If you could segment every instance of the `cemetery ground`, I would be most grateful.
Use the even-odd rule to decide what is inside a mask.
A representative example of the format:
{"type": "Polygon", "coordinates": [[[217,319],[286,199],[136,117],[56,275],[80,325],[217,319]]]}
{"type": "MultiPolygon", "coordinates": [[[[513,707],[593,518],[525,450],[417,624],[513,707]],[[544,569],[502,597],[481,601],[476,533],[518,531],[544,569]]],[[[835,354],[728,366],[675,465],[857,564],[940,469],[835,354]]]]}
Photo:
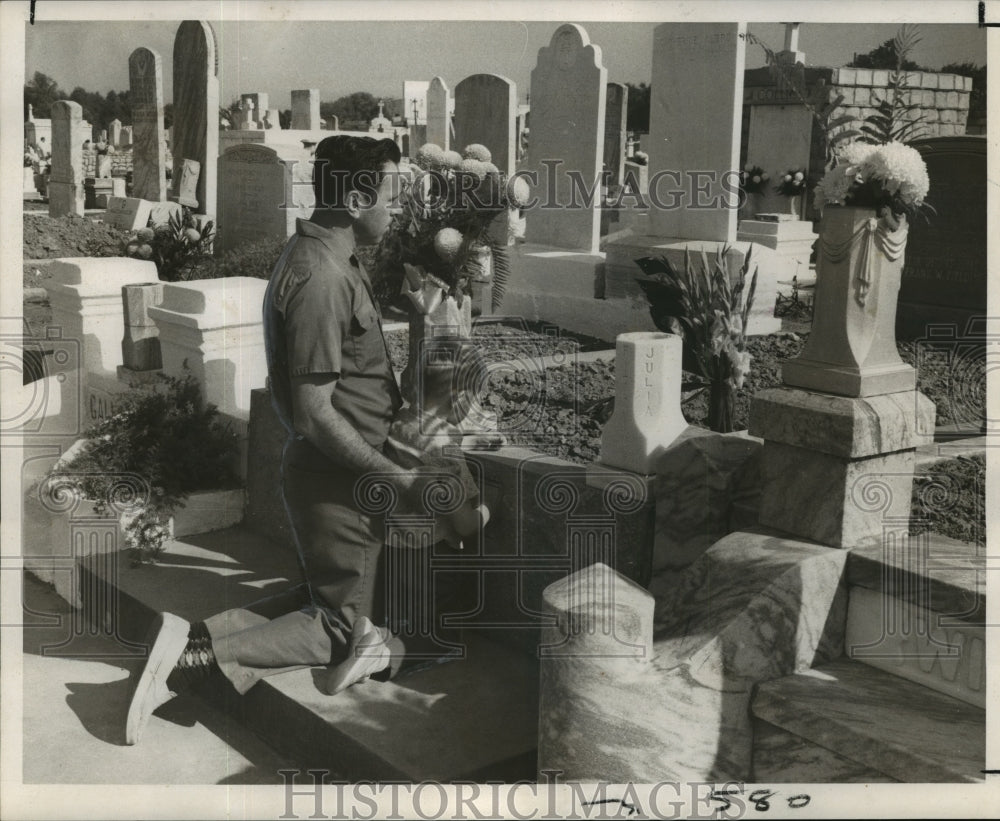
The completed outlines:
{"type": "MultiPolygon", "coordinates": [[[[600,456],[601,432],[612,412],[615,382],[613,341],[578,334],[543,323],[522,320],[482,318],[473,331],[492,369],[483,394],[485,407],[496,413],[508,442],[585,466],[600,456]],[[519,419],[529,407],[537,412],[528,429],[513,429],[509,420],[519,419]]],[[[44,289],[48,274],[45,260],[63,257],[120,255],[129,233],[88,216],[54,218],[26,211],[24,218],[24,316],[31,335],[41,339],[50,314],[44,289]]],[[[986,389],[985,359],[973,359],[956,371],[950,349],[914,342],[897,343],[902,359],[917,368],[917,387],[936,404],[938,430],[952,428],[973,438],[985,421],[986,389]]],[[[961,495],[959,503],[944,510],[914,508],[922,520],[914,532],[930,530],[952,538],[981,542],[985,537],[985,460],[972,446],[971,456],[921,462],[914,488],[914,504],[918,507],[922,482],[944,481],[961,495]]],[[[808,338],[811,318],[810,297],[785,286],[782,333],[750,338],[751,370],[736,397],[736,429],[747,429],[751,400],[759,390],[781,386],[781,362],[799,356],[808,338]]],[[[190,274],[192,279],[238,274],[267,279],[283,243],[266,241],[202,261],[190,274]]],[[[687,374],[681,407],[689,424],[706,427],[707,391],[695,386],[687,374]]],[[[395,369],[400,373],[407,364],[408,330],[397,323],[386,336],[395,369]]]]}

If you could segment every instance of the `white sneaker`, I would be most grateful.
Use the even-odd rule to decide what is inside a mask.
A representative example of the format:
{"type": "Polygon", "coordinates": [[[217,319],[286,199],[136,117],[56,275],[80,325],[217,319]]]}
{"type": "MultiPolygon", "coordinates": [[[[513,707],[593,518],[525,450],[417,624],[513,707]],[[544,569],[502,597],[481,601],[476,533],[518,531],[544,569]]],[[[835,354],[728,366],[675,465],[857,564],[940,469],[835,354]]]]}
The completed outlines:
{"type": "Polygon", "coordinates": [[[324,681],[324,692],[330,695],[338,693],[354,684],[364,680],[388,667],[390,663],[391,653],[386,643],[389,637],[388,631],[377,627],[369,618],[362,616],[356,621],[352,635],[347,658],[341,663],[329,670],[324,681]]]}
{"type": "Polygon", "coordinates": [[[150,715],[158,708],[176,695],[167,687],[167,678],[174,668],[187,645],[190,623],[174,614],[160,613],[147,634],[148,657],[140,672],[130,683],[128,711],[125,732],[125,745],[137,744],[150,715]]]}

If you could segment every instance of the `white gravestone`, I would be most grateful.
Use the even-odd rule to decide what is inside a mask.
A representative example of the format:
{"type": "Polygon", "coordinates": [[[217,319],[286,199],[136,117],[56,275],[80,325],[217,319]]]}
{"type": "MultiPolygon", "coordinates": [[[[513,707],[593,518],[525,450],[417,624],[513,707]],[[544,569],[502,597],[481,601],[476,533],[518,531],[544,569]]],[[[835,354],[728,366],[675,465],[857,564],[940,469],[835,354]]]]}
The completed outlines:
{"type": "Polygon", "coordinates": [[[667,23],[657,26],[654,32],[649,151],[650,196],[657,196],[661,204],[670,205],[671,191],[681,190],[682,207],[651,207],[651,234],[684,240],[704,240],[728,242],[736,241],[737,217],[735,197],[723,188],[724,174],[738,172],[741,131],[746,44],[744,23],[667,23]],[[655,174],[662,171],[681,176],[661,176],[657,185],[652,181],[655,174]]]}
{"type": "Polygon", "coordinates": [[[600,202],[599,177],[603,164],[607,70],[603,67],[600,46],[592,45],[585,30],[576,24],[565,24],[556,30],[549,45],[540,49],[536,65],[531,74],[531,128],[526,167],[538,172],[539,178],[534,194],[552,206],[559,204],[571,207],[532,210],[527,222],[526,235],[528,242],[587,253],[598,252],[600,233],[600,202]]]}
{"type": "Polygon", "coordinates": [[[292,90],[291,95],[291,107],[292,113],[291,130],[318,130],[322,127],[320,120],[320,101],[318,89],[306,89],[302,90],[292,90]]]}
{"type": "Polygon", "coordinates": [[[430,83],[427,94],[427,109],[426,140],[439,146],[444,150],[449,150],[451,146],[451,117],[449,111],[449,90],[443,79],[435,76],[430,83]]]}
{"type": "Polygon", "coordinates": [[[132,197],[128,198],[124,197],[109,196],[104,219],[105,223],[131,231],[146,227],[151,213],[152,203],[143,199],[132,197]]]}
{"type": "Polygon", "coordinates": [[[74,214],[84,216],[84,186],[82,144],[86,137],[82,117],[82,107],[76,102],[60,100],[53,103],[51,107],[52,131],[52,147],[50,172],[48,182],[49,217],[58,217],[74,214]]]}
{"type": "Polygon", "coordinates": [[[602,434],[600,463],[642,474],[655,474],[657,459],[688,426],[681,411],[682,340],[679,336],[657,332],[632,332],[617,336],[615,367],[616,375],[614,411],[602,434]]]}

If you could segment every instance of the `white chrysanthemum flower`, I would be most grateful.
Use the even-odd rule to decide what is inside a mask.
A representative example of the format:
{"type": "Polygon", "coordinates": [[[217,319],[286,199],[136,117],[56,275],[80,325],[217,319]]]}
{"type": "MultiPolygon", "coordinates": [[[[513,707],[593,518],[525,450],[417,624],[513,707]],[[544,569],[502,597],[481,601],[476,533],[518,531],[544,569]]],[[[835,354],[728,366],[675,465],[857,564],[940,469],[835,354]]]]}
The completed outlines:
{"type": "Polygon", "coordinates": [[[518,176],[510,179],[507,184],[507,194],[508,200],[512,206],[519,208],[525,207],[530,199],[531,194],[529,185],[523,177],[518,176]]]}
{"type": "Polygon", "coordinates": [[[462,159],[458,168],[460,172],[474,176],[477,181],[482,181],[485,177],[488,171],[486,165],[483,161],[470,157],[462,159]]]}
{"type": "Polygon", "coordinates": [[[859,141],[852,141],[843,144],[837,149],[836,154],[838,165],[857,166],[861,165],[876,148],[876,146],[872,144],[859,141]]]}
{"type": "Polygon", "coordinates": [[[828,204],[844,205],[846,197],[855,183],[855,175],[850,173],[853,169],[843,165],[839,165],[826,173],[815,189],[815,204],[817,208],[822,208],[828,204]]]}
{"type": "Polygon", "coordinates": [[[875,149],[862,164],[862,175],[867,179],[879,179],[884,189],[891,194],[897,194],[906,205],[920,205],[929,191],[929,179],[924,161],[917,150],[898,142],[890,142],[875,149]]]}
{"type": "Polygon", "coordinates": [[[443,167],[455,170],[460,167],[463,159],[461,155],[456,151],[450,150],[443,152],[440,158],[440,163],[443,167]]]}
{"type": "Polygon", "coordinates": [[[435,251],[442,260],[448,262],[454,259],[457,255],[463,240],[463,235],[456,229],[447,227],[440,230],[436,235],[434,241],[435,251]]]}
{"type": "Polygon", "coordinates": [[[417,150],[414,160],[421,168],[428,169],[441,164],[443,151],[437,144],[431,143],[426,143],[417,150]]]}
{"type": "Polygon", "coordinates": [[[481,144],[470,144],[463,149],[462,157],[466,159],[474,159],[486,163],[493,161],[491,153],[487,147],[481,144]]]}

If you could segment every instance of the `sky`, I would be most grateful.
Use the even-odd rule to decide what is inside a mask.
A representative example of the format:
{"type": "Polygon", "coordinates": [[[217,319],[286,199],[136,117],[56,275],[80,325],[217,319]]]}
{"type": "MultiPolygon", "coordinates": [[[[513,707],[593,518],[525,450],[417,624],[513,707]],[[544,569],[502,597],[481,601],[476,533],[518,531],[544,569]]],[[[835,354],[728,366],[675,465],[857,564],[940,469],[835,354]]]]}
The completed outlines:
{"type": "MultiPolygon", "coordinates": [[[[255,22],[230,18],[213,22],[220,49],[220,103],[225,106],[244,92],[267,92],[270,108],[289,109],[292,89],[318,88],[324,102],[360,90],[391,99],[401,97],[403,79],[428,80],[438,74],[452,90],[459,80],[473,73],[496,73],[515,81],[520,102],[524,102],[538,51],[562,22],[580,22],[601,51],[609,82],[650,82],[654,22],[593,22],[586,19],[458,21],[420,20],[255,22]]],[[[122,19],[111,20],[38,21],[25,29],[25,76],[29,78],[38,70],[54,78],[67,93],[79,85],[91,92],[128,89],[127,55],[141,45],[161,54],[163,64],[165,101],[172,98],[173,39],[179,21],[122,19]]],[[[799,47],[811,66],[841,66],[896,34],[897,24],[836,24],[804,22],[800,28],[799,47]]],[[[911,56],[915,61],[933,68],[952,62],[986,63],[986,31],[969,24],[920,24],[921,42],[911,56]]],[[[783,47],[784,25],[750,22],[750,31],[777,51],[783,47]]],[[[752,45],[747,48],[747,67],[763,65],[763,50],[752,45]]]]}

